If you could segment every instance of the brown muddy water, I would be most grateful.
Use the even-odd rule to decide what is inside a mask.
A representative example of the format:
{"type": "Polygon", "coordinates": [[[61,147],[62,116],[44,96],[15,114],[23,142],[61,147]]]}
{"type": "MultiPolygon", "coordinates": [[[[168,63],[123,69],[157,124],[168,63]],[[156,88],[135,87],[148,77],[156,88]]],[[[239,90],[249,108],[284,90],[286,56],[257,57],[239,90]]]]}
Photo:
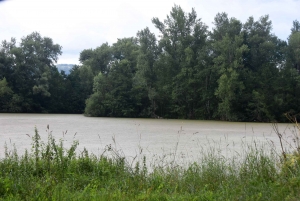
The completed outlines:
{"type": "MultiPolygon", "coordinates": [[[[213,150],[225,157],[229,157],[235,154],[241,154],[250,147],[257,146],[258,144],[267,150],[272,149],[276,149],[279,154],[281,147],[280,148],[279,140],[271,124],[267,123],[231,122],[215,121],[189,120],[145,119],[135,118],[98,118],[84,117],[83,115],[51,114],[0,114],[0,158],[4,158],[4,147],[6,142],[8,149],[13,149],[14,145],[20,154],[24,153],[25,149],[31,150],[32,139],[28,136],[33,136],[35,127],[37,128],[43,141],[46,142],[48,134],[47,125],[49,125],[50,131],[57,141],[62,138],[68,148],[74,139],[79,141],[78,153],[82,152],[84,148],[96,155],[102,154],[106,146],[110,145],[122,155],[130,161],[146,156],[147,160],[152,163],[159,164],[167,161],[174,160],[178,164],[196,162],[206,150],[213,150]]],[[[285,124],[279,123],[278,129],[287,141],[284,148],[289,148],[289,144],[293,144],[293,140],[296,130],[293,124],[285,124]]]]}

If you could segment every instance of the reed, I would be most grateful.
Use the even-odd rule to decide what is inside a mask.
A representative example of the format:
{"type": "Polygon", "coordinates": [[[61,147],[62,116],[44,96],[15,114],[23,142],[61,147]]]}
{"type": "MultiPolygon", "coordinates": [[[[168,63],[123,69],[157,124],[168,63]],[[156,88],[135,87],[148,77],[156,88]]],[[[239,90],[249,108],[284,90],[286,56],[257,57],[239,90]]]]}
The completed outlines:
{"type": "MultiPolygon", "coordinates": [[[[300,194],[300,169],[299,146],[288,152],[284,149],[284,143],[282,143],[282,153],[277,153],[272,146],[261,145],[254,141],[252,145],[245,145],[243,154],[239,153],[234,157],[224,157],[214,145],[208,149],[201,149],[200,158],[193,163],[184,166],[176,165],[175,158],[167,167],[160,164],[151,164],[151,169],[147,164],[147,158],[142,156],[140,160],[128,161],[123,153],[110,145],[105,147],[103,153],[96,156],[85,149],[81,151],[77,151],[78,141],[74,141],[67,149],[62,138],[57,141],[52,135],[48,128],[48,141],[43,143],[36,128],[32,140],[32,149],[27,151],[22,155],[18,155],[16,147],[10,150],[6,147],[5,152],[5,158],[0,160],[0,200],[281,200],[299,200],[300,194]]],[[[279,140],[284,141],[283,134],[279,140]]],[[[297,130],[297,138],[300,130],[297,130]]],[[[300,129],[297,123],[296,128],[300,129]]]]}

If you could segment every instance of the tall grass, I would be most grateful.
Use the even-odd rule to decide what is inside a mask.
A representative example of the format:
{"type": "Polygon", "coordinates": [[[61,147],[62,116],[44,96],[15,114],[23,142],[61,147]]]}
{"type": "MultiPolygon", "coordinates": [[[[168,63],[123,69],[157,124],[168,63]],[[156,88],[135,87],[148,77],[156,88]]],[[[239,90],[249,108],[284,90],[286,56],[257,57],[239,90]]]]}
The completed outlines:
{"type": "Polygon", "coordinates": [[[38,130],[36,128],[32,140],[32,150],[26,151],[23,155],[19,155],[16,148],[9,150],[6,145],[4,158],[0,160],[0,200],[281,200],[300,200],[300,162],[299,151],[296,146],[294,152],[288,153],[284,150],[279,154],[271,147],[262,146],[255,142],[244,149],[243,156],[225,158],[215,147],[201,151],[201,159],[185,167],[177,165],[164,166],[152,164],[150,170],[147,164],[145,156],[142,160],[131,163],[118,151],[111,146],[106,146],[102,154],[97,156],[85,150],[77,152],[78,141],[74,141],[67,149],[63,140],[56,140],[48,129],[48,139],[46,143],[41,140],[38,130]]]}

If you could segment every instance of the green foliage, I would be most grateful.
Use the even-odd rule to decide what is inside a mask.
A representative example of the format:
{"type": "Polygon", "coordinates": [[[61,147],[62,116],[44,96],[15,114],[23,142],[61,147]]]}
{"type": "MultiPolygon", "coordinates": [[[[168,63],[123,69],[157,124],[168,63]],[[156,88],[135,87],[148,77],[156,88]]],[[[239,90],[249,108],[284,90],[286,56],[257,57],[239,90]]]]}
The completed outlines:
{"type": "Polygon", "coordinates": [[[14,112],[41,112],[45,110],[47,100],[51,95],[49,91],[50,89],[50,82],[53,70],[56,69],[54,63],[57,62],[58,57],[61,53],[61,46],[54,44],[51,38],[43,37],[38,32],[34,32],[29,35],[22,38],[19,47],[16,46],[16,40],[12,38],[11,42],[3,41],[1,46],[0,67],[0,77],[6,77],[9,85],[15,94],[12,100],[12,105],[10,104],[7,110],[14,112]],[[19,104],[19,108],[14,107],[15,104],[19,104]]]}
{"type": "Polygon", "coordinates": [[[272,24],[267,15],[256,21],[251,17],[244,24],[234,18],[229,18],[226,13],[220,13],[216,15],[212,32],[208,31],[207,26],[198,19],[194,9],[189,13],[185,13],[180,6],[175,5],[164,22],[157,18],[151,20],[160,33],[158,41],[148,28],[137,32],[137,39],[120,39],[110,47],[105,43],[100,48],[103,54],[99,54],[102,59],[96,57],[93,50],[86,50],[82,57],[84,61],[105,60],[109,70],[102,71],[101,80],[94,78],[94,92],[86,102],[86,114],[92,116],[121,116],[128,117],[139,116],[175,118],[202,119],[216,119],[234,121],[285,121],[283,113],[290,112],[299,113],[299,108],[296,103],[298,98],[298,75],[290,77],[289,72],[292,66],[297,70],[297,22],[289,40],[289,46],[271,33],[272,24]],[[107,58],[107,54],[109,48],[111,56],[107,58]]]}
{"type": "Polygon", "coordinates": [[[9,101],[10,103],[13,93],[13,92],[10,87],[9,87],[7,82],[6,79],[7,78],[2,78],[4,79],[0,80],[0,102],[1,108],[0,106],[0,111],[6,111],[10,108],[8,107],[9,105],[9,101]]]}
{"type": "Polygon", "coordinates": [[[295,114],[300,112],[298,101],[300,97],[300,57],[299,49],[300,33],[299,22],[295,19],[288,41],[281,40],[272,33],[272,23],[268,15],[263,16],[256,20],[251,16],[244,23],[233,17],[229,18],[227,13],[218,13],[215,17],[211,29],[201,21],[194,8],[190,12],[186,12],[178,5],[174,5],[170,12],[163,21],[155,16],[151,21],[159,32],[158,38],[148,27],[137,32],[136,37],[122,38],[112,44],[104,43],[94,49],[86,49],[81,51],[79,59],[81,65],[75,65],[67,76],[64,72],[58,73],[55,63],[61,53],[61,46],[54,44],[51,38],[43,37],[38,33],[34,32],[22,38],[19,46],[14,38],[9,41],[2,41],[0,49],[0,77],[5,93],[0,95],[1,112],[31,112],[84,113],[89,116],[140,117],[163,118],[212,119],[231,121],[286,121],[284,114],[288,112],[295,114]]]}
{"type": "MultiPolygon", "coordinates": [[[[220,116],[222,120],[229,120],[234,121],[238,120],[237,113],[233,108],[233,106],[238,100],[239,96],[243,93],[244,85],[240,78],[238,71],[243,67],[243,62],[242,55],[249,50],[246,45],[243,45],[243,35],[235,36],[234,38],[230,38],[229,34],[226,34],[221,40],[214,43],[214,50],[220,55],[214,59],[215,64],[215,68],[219,70],[220,76],[218,80],[218,87],[215,93],[217,97],[221,99],[221,102],[219,103],[218,116],[220,116]]],[[[232,23],[236,22],[236,20],[232,20],[232,23]]]]}
{"type": "Polygon", "coordinates": [[[295,70],[296,69],[299,73],[300,69],[300,29],[297,33],[295,30],[295,32],[290,35],[288,43],[289,43],[290,59],[292,60],[295,70]]]}
{"type": "Polygon", "coordinates": [[[133,82],[134,78],[134,74],[136,71],[137,55],[138,47],[136,38],[126,38],[122,39],[119,39],[117,43],[113,44],[112,49],[112,57],[109,63],[107,72],[100,73],[94,77],[93,92],[94,92],[86,101],[86,105],[85,114],[88,116],[108,116],[125,117],[123,116],[132,117],[138,116],[142,113],[139,107],[141,104],[141,99],[146,98],[146,92],[136,86],[135,88],[133,82]]]}
{"type": "MultiPolygon", "coordinates": [[[[157,90],[160,87],[157,85],[158,69],[156,64],[156,60],[158,59],[159,52],[156,38],[154,34],[150,32],[149,28],[145,28],[145,29],[138,32],[137,35],[139,43],[139,53],[137,59],[137,67],[136,72],[133,78],[133,86],[134,90],[142,90],[147,91],[148,97],[150,104],[146,104],[143,106],[147,116],[155,117],[156,115],[158,95],[157,90]],[[147,109],[147,105],[149,105],[148,107],[147,109]]],[[[145,92],[142,96],[146,96],[145,92]]]]}

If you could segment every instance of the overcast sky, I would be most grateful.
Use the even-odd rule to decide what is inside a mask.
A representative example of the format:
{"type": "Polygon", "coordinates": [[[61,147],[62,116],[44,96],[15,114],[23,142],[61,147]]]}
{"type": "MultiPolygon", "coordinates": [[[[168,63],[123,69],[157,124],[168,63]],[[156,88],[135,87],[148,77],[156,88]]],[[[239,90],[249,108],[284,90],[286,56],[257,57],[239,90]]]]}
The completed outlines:
{"type": "Polygon", "coordinates": [[[224,12],[228,13],[229,17],[234,17],[244,22],[252,15],[257,21],[260,16],[268,14],[273,24],[273,33],[281,39],[286,40],[290,32],[293,20],[300,20],[300,0],[203,0],[101,0],[85,0],[83,1],[75,0],[7,0],[5,1],[0,1],[0,41],[9,40],[14,36],[19,43],[21,38],[37,30],[41,35],[52,38],[54,42],[60,44],[63,48],[63,53],[59,58],[58,64],[78,64],[79,53],[84,49],[95,48],[106,42],[110,44],[114,43],[119,38],[136,36],[137,31],[149,27],[152,32],[158,33],[150,21],[154,17],[158,17],[162,20],[166,18],[174,4],[180,5],[185,12],[190,12],[194,7],[200,19],[211,28],[213,20],[218,12],[224,12]]]}

